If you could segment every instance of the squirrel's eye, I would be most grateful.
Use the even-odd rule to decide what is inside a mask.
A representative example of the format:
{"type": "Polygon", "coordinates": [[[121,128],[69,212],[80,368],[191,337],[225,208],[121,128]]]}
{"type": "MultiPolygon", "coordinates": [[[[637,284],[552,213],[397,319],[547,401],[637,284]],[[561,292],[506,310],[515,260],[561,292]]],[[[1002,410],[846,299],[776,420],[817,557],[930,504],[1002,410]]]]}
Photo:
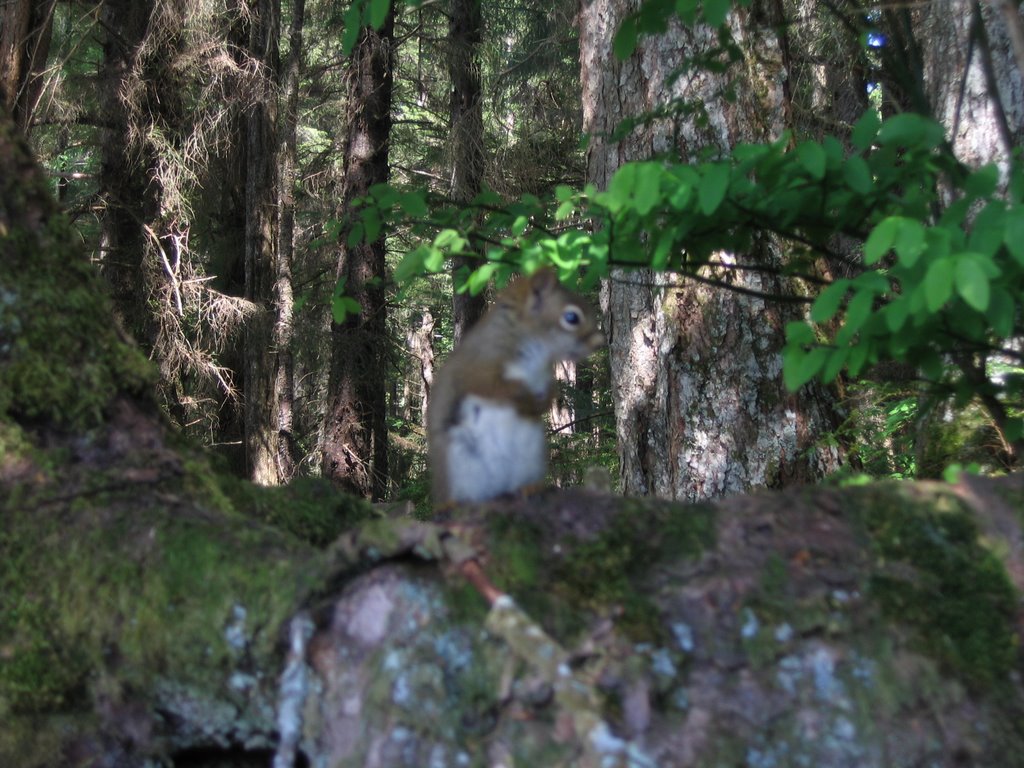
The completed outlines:
{"type": "Polygon", "coordinates": [[[574,306],[570,306],[563,311],[561,318],[561,325],[568,330],[575,328],[580,324],[582,318],[580,310],[574,306]]]}

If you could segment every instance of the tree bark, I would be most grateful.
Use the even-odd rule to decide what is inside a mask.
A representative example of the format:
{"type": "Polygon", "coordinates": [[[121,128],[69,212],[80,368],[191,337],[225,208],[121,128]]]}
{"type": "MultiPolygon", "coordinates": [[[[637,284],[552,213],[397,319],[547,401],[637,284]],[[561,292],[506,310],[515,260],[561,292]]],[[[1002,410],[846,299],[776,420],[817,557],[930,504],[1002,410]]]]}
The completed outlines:
{"type": "Polygon", "coordinates": [[[154,12],[153,0],[109,0],[100,6],[101,25],[104,30],[103,59],[100,69],[101,161],[98,181],[101,204],[99,253],[102,271],[110,287],[121,321],[128,332],[148,349],[152,349],[157,332],[149,304],[156,291],[151,258],[155,256],[161,193],[159,181],[150,174],[157,163],[151,149],[139,136],[141,126],[132,123],[133,115],[151,108],[158,114],[159,108],[149,97],[160,91],[161,83],[151,83],[150,92],[141,95],[131,82],[140,66],[139,55],[154,12]],[[131,105],[126,103],[129,92],[147,103],[131,105]]]}
{"type": "Polygon", "coordinates": [[[11,0],[0,6],[0,101],[14,118],[16,124],[27,136],[30,132],[32,120],[43,86],[43,73],[49,51],[56,0],[11,0]]]}
{"type": "MultiPolygon", "coordinates": [[[[486,164],[484,146],[480,60],[480,46],[482,41],[483,23],[480,0],[451,0],[448,46],[448,70],[451,83],[450,114],[450,143],[451,165],[450,195],[454,202],[467,204],[481,192],[486,164]]],[[[476,295],[455,290],[452,300],[453,341],[457,344],[465,332],[482,317],[487,308],[486,295],[482,292],[476,295]]],[[[474,267],[473,263],[461,257],[453,258],[452,271],[454,282],[458,283],[461,272],[474,267]]]]}
{"type": "Polygon", "coordinates": [[[282,479],[278,467],[280,434],[278,393],[279,367],[278,348],[273,345],[275,330],[290,309],[281,302],[287,299],[287,265],[281,261],[279,250],[279,198],[277,100],[278,96],[280,16],[279,0],[253,0],[250,7],[249,54],[261,73],[256,81],[260,88],[246,114],[246,176],[245,297],[258,308],[247,320],[245,336],[244,418],[247,474],[255,483],[276,486],[282,479]]]}
{"type": "MultiPolygon", "coordinates": [[[[623,492],[692,500],[816,479],[836,466],[837,455],[816,441],[833,426],[832,398],[812,385],[791,396],[782,384],[780,355],[786,322],[800,315],[786,306],[705,286],[697,281],[676,276],[616,271],[604,286],[602,302],[606,313],[623,492]]],[[[591,139],[588,155],[588,180],[603,189],[620,163],[663,155],[692,160],[710,149],[722,154],[738,142],[773,140],[785,129],[782,57],[777,39],[764,19],[762,2],[732,13],[732,29],[746,56],[743,71],[731,79],[705,71],[668,83],[670,72],[716,44],[715,32],[705,27],[684,28],[673,21],[665,35],[642,39],[635,54],[622,63],[612,57],[611,40],[621,21],[636,5],[626,0],[591,0],[581,5],[580,22],[584,126],[591,139]],[[651,111],[673,98],[683,98],[694,110],[694,119],[662,119],[635,129],[619,143],[607,137],[621,120],[651,111]],[[725,97],[730,86],[737,93],[734,102],[725,97]]],[[[740,287],[768,294],[785,293],[784,279],[740,268],[724,270],[717,276],[740,287]]],[[[732,267],[750,264],[779,265],[778,245],[762,236],[749,254],[721,254],[718,260],[732,267]]]]}
{"type": "Polygon", "coordinates": [[[282,69],[282,101],[284,105],[284,115],[280,128],[279,155],[279,194],[278,209],[280,217],[274,294],[276,299],[277,315],[274,327],[272,343],[277,355],[277,379],[275,383],[275,395],[278,411],[278,455],[277,460],[279,479],[286,482],[295,474],[298,451],[293,433],[294,413],[294,360],[292,350],[294,310],[292,271],[294,244],[298,109],[300,79],[303,53],[303,30],[305,19],[305,0],[293,0],[288,55],[282,69]]]}
{"type": "MultiPolygon", "coordinates": [[[[349,314],[344,323],[332,323],[329,395],[323,441],[322,473],[346,491],[372,499],[382,499],[388,483],[386,400],[386,305],[383,285],[386,271],[384,235],[369,243],[348,244],[346,231],[342,231],[336,276],[345,295],[357,300],[361,308],[358,314],[349,314]]],[[[386,182],[389,175],[388,154],[391,123],[394,12],[392,8],[381,30],[363,29],[352,55],[349,85],[349,116],[343,153],[345,163],[339,219],[345,220],[353,200],[366,194],[373,185],[386,182]]]]}
{"type": "Polygon", "coordinates": [[[969,0],[941,0],[919,7],[915,31],[924,55],[924,90],[934,114],[948,129],[957,158],[974,168],[995,161],[1005,175],[1013,152],[1024,138],[1024,85],[1011,40],[1012,29],[1007,18],[991,3],[980,3],[969,0]]]}

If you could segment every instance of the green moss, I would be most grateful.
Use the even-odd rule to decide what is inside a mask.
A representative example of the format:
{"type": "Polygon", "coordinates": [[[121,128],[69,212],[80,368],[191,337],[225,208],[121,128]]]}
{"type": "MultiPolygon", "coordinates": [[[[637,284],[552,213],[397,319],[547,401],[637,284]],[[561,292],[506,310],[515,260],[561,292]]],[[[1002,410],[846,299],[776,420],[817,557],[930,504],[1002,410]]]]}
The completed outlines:
{"type": "Polygon", "coordinates": [[[28,713],[76,708],[88,698],[104,671],[116,668],[119,681],[144,690],[160,675],[202,688],[219,685],[241,656],[264,656],[275,652],[278,628],[325,570],[316,554],[248,521],[199,510],[139,506],[128,491],[80,497],[75,509],[64,514],[39,514],[54,502],[27,490],[18,506],[8,504],[3,511],[4,526],[0,536],[0,634],[5,662],[0,667],[0,713],[28,713]]]}
{"type": "Polygon", "coordinates": [[[74,240],[63,217],[54,215],[38,234],[16,229],[5,239],[0,269],[0,412],[30,421],[40,420],[73,429],[97,425],[112,397],[121,392],[142,394],[156,382],[156,369],[137,349],[119,337],[111,305],[96,269],[71,244],[74,240]]]}
{"type": "Polygon", "coordinates": [[[923,650],[973,685],[989,685],[1005,679],[1015,664],[1019,644],[1013,629],[1017,597],[1000,560],[980,543],[978,528],[951,492],[938,490],[927,498],[916,497],[913,487],[896,496],[900,504],[884,501],[893,498],[891,486],[884,495],[865,488],[853,510],[869,535],[876,562],[869,580],[870,590],[888,617],[913,626],[923,650]]]}
{"type": "Polygon", "coordinates": [[[548,542],[539,526],[526,521],[502,517],[492,522],[492,554],[487,567],[498,585],[510,593],[558,639],[570,639],[587,626],[591,615],[616,615],[616,625],[634,640],[657,641],[664,631],[646,579],[651,566],[665,559],[698,554],[712,544],[713,526],[711,507],[684,507],[666,503],[622,499],[617,502],[618,511],[597,536],[548,542]]]}
{"type": "Polygon", "coordinates": [[[360,523],[375,517],[372,507],[365,500],[341,492],[328,481],[320,478],[297,478],[285,486],[265,487],[221,477],[225,493],[232,501],[235,507],[264,522],[286,531],[300,539],[317,546],[325,546],[333,541],[342,533],[360,523]]]}

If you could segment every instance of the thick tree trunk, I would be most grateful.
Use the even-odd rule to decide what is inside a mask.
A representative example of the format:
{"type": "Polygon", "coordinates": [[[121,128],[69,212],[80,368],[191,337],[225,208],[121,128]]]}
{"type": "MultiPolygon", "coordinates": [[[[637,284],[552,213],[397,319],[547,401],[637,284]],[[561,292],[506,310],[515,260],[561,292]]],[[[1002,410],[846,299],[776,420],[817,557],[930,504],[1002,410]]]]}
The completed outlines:
{"type": "Polygon", "coordinates": [[[278,168],[277,103],[278,51],[280,28],[279,0],[253,0],[251,7],[249,54],[261,73],[257,80],[261,87],[246,116],[246,187],[245,298],[259,308],[247,321],[245,337],[245,369],[244,390],[246,463],[248,475],[254,482],[264,485],[277,485],[281,480],[278,465],[280,434],[277,390],[279,358],[272,342],[283,312],[291,312],[282,305],[281,288],[288,279],[281,274],[286,268],[279,259],[278,244],[278,168]]]}
{"type": "Polygon", "coordinates": [[[43,86],[43,74],[50,46],[55,0],[11,0],[0,5],[0,102],[14,118],[17,125],[28,136],[32,120],[43,86]]]}
{"type": "MultiPolygon", "coordinates": [[[[370,243],[347,244],[347,232],[341,235],[337,275],[345,295],[355,299],[361,306],[359,314],[350,314],[342,324],[332,323],[330,383],[323,442],[322,473],[339,486],[355,494],[374,499],[382,498],[387,487],[386,356],[386,307],[383,284],[386,269],[384,236],[370,243]]],[[[391,121],[394,9],[380,30],[363,29],[352,56],[349,98],[349,118],[343,151],[345,165],[340,218],[344,219],[351,201],[366,194],[373,185],[386,182],[389,176],[388,153],[391,121]]]]}
{"type": "MultiPolygon", "coordinates": [[[[615,272],[604,288],[623,492],[692,500],[816,479],[836,465],[836,455],[816,441],[833,426],[831,398],[810,386],[791,396],[782,383],[780,354],[785,323],[799,315],[788,306],[701,285],[697,280],[639,272],[615,272]]],[[[584,128],[592,138],[588,154],[588,180],[603,189],[620,163],[665,154],[691,160],[709,149],[724,152],[738,142],[776,139],[784,127],[784,70],[777,38],[760,14],[760,5],[733,14],[733,31],[748,57],[743,71],[731,80],[705,71],[668,83],[671,71],[716,45],[715,32],[703,27],[683,28],[673,22],[667,34],[641,40],[636,53],[623,63],[614,60],[610,44],[620,21],[636,6],[628,0],[589,0],[580,9],[584,128]],[[661,120],[637,128],[619,143],[606,138],[621,120],[653,110],[673,98],[683,99],[696,110],[691,120],[661,120]],[[736,100],[725,99],[728,86],[736,89],[736,100]]],[[[785,292],[783,279],[736,267],[755,263],[770,269],[780,263],[777,245],[766,236],[758,241],[750,253],[718,256],[726,266],[718,276],[740,287],[769,295],[785,292]]]]}
{"type": "MultiPolygon", "coordinates": [[[[939,0],[920,6],[915,31],[924,55],[924,89],[936,117],[943,122],[950,134],[957,157],[974,168],[995,161],[1005,174],[1012,154],[1024,138],[1024,73],[1020,69],[1011,42],[1012,25],[993,3],[980,3],[969,0],[939,0]]],[[[1015,22],[1022,23],[1019,11],[1015,22]]]]}
{"type": "MultiPolygon", "coordinates": [[[[448,70],[451,81],[450,116],[450,143],[451,165],[450,196],[457,203],[468,203],[481,192],[486,163],[484,148],[480,59],[480,46],[482,41],[483,23],[480,0],[452,0],[450,15],[448,47],[448,70]]],[[[467,330],[481,318],[487,307],[486,296],[482,292],[474,296],[467,292],[461,292],[453,292],[452,309],[453,338],[456,345],[467,330]]],[[[452,269],[457,287],[459,273],[467,268],[472,269],[475,265],[461,258],[455,258],[452,269]]]]}

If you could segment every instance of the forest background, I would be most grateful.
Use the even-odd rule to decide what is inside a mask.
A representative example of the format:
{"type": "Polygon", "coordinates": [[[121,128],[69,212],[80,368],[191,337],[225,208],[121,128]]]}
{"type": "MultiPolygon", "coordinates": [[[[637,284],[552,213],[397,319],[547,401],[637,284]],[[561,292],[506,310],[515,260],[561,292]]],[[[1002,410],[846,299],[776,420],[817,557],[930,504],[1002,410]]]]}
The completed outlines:
{"type": "Polygon", "coordinates": [[[878,7],[846,2],[680,2],[498,3],[457,0],[405,4],[215,0],[70,2],[13,0],[0,9],[3,98],[53,179],[54,189],[111,289],[120,321],[161,369],[160,398],[169,420],[214,451],[233,472],[267,486],[318,473],[367,498],[425,500],[424,417],[434,367],[481,312],[490,285],[546,261],[593,293],[604,314],[610,352],[589,364],[559,371],[568,385],[552,410],[556,483],[576,483],[590,464],[609,467],[620,490],[690,500],[835,476],[939,477],[950,466],[992,471],[1014,466],[1021,448],[1022,180],[1018,158],[1024,108],[1022,19],[1011,3],[943,2],[878,7]]]}

